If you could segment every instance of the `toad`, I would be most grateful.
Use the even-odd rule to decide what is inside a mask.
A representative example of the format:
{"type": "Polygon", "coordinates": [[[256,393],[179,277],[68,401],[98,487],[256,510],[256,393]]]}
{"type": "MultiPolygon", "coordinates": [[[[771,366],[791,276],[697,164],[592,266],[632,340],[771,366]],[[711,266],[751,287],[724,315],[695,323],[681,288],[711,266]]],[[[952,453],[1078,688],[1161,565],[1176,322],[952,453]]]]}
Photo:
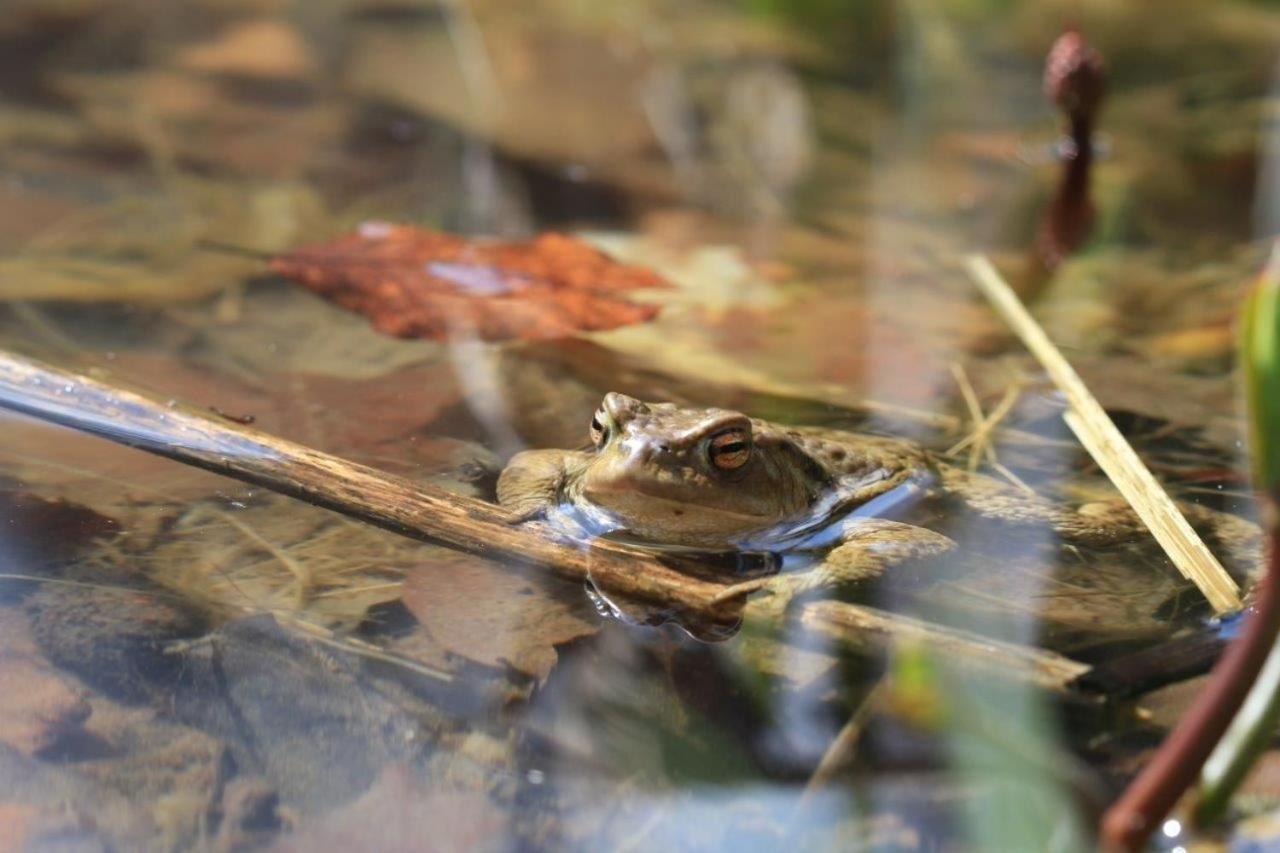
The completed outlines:
{"type": "MultiPolygon", "coordinates": [[[[1127,541],[1141,534],[1145,526],[1125,504],[1107,502],[1076,507],[1061,505],[988,476],[957,468],[908,440],[823,429],[779,425],[723,409],[683,408],[670,403],[646,403],[623,394],[608,393],[589,424],[591,447],[585,450],[527,450],[514,456],[499,477],[498,500],[517,520],[550,516],[582,536],[620,529],[649,542],[715,551],[740,550],[813,554],[817,562],[806,571],[752,580],[727,587],[722,599],[765,588],[790,595],[872,579],[896,564],[939,555],[956,547],[950,538],[926,528],[882,517],[905,499],[939,493],[955,496],[976,514],[1010,525],[1048,527],[1065,543],[1099,546],[1127,541]]],[[[1184,503],[1189,519],[1256,564],[1258,529],[1242,518],[1184,503]]]]}

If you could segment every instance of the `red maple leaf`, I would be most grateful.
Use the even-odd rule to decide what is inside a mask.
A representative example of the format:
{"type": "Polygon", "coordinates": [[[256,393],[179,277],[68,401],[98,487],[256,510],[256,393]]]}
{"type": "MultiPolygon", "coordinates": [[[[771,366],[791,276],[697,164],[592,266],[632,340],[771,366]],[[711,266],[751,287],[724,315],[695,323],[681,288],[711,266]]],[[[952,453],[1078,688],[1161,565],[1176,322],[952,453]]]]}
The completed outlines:
{"type": "Polygon", "coordinates": [[[552,231],[523,242],[477,241],[408,225],[369,223],[331,242],[302,248],[280,255],[270,261],[273,271],[303,285],[340,306],[367,316],[378,330],[394,336],[440,339],[455,336],[474,336],[486,340],[563,338],[582,330],[605,330],[650,320],[659,312],[657,306],[634,303],[618,292],[641,288],[670,287],[666,281],[646,268],[618,263],[582,240],[552,231]]]}

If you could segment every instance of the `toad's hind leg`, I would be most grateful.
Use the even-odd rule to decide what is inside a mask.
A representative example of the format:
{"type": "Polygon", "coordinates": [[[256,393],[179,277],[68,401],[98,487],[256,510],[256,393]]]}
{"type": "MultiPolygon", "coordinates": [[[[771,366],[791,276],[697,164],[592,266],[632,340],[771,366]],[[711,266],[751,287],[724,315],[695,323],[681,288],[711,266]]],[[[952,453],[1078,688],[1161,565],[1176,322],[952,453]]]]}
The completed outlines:
{"type": "Polygon", "coordinates": [[[715,597],[716,602],[726,601],[763,589],[784,600],[816,590],[834,588],[876,578],[893,565],[940,555],[954,548],[956,544],[946,536],[924,528],[899,522],[880,519],[851,519],[843,525],[841,543],[825,555],[821,562],[804,571],[761,578],[730,586],[715,597]]]}
{"type": "Polygon", "coordinates": [[[960,498],[973,511],[981,516],[1012,525],[1050,528],[1064,540],[1074,544],[1105,545],[1127,541],[1138,535],[1146,528],[1127,505],[1106,503],[1102,512],[1057,504],[1037,495],[1026,493],[992,477],[949,466],[938,466],[940,482],[947,492],[960,498]]]}
{"type": "MultiPolygon", "coordinates": [[[[1048,527],[1067,543],[1101,547],[1123,543],[1148,535],[1146,526],[1130,506],[1121,499],[1094,503],[1081,507],[1056,504],[1042,497],[1027,494],[991,477],[946,466],[939,466],[939,477],[945,489],[961,498],[972,510],[985,517],[1008,524],[1048,527]]],[[[1234,564],[1238,574],[1253,577],[1261,566],[1262,540],[1260,528],[1252,522],[1231,514],[1184,501],[1178,501],[1177,506],[1191,525],[1234,564]]]]}

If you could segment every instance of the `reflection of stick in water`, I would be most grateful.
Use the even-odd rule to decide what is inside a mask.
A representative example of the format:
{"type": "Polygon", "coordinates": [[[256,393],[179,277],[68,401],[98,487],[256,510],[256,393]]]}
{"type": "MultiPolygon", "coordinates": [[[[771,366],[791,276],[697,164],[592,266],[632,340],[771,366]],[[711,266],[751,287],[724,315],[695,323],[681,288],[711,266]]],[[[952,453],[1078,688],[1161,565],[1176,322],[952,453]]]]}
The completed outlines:
{"type": "MultiPolygon", "coordinates": [[[[587,548],[557,540],[540,521],[514,526],[504,510],[495,505],[393,476],[173,403],[163,403],[104,382],[0,351],[0,406],[284,493],[393,531],[499,561],[504,568],[542,568],[564,578],[591,582],[611,596],[648,603],[699,621],[730,625],[745,615],[740,604],[713,604],[724,584],[683,573],[644,550],[601,539],[587,548]]],[[[857,605],[825,601],[806,605],[794,621],[789,613],[771,611],[763,601],[746,604],[745,617],[767,626],[799,625],[803,633],[854,652],[880,651],[902,637],[936,646],[940,652],[985,672],[1026,680],[1059,691],[1088,668],[1052,652],[1005,643],[857,605]]]]}

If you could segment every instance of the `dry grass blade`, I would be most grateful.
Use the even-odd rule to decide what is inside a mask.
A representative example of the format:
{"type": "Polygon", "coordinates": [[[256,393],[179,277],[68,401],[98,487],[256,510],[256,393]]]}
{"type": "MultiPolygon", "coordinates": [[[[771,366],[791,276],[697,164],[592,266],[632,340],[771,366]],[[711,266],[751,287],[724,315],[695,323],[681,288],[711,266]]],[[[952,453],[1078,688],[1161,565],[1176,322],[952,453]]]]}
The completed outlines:
{"type": "Polygon", "coordinates": [[[967,271],[998,312],[1038,360],[1067,399],[1071,409],[1065,416],[1069,426],[1149,529],[1181,573],[1193,582],[1218,613],[1236,611],[1242,606],[1238,587],[1206,546],[1079,377],[986,257],[977,255],[966,258],[967,271]]]}
{"type": "Polygon", "coordinates": [[[971,443],[972,449],[969,455],[968,470],[972,472],[976,470],[987,446],[987,430],[982,429],[986,419],[976,393],[962,365],[954,361],[950,367],[968,411],[974,429],[969,436],[952,450],[958,450],[967,442],[971,443]]]}
{"type": "Polygon", "coordinates": [[[968,471],[976,471],[983,459],[999,474],[1024,493],[1035,494],[1033,490],[1011,470],[999,461],[992,440],[995,429],[1011,411],[1021,394],[1021,385],[1010,386],[996,407],[988,414],[984,414],[976,393],[962,365],[953,361],[951,370],[969,411],[973,427],[970,433],[945,451],[945,455],[952,456],[969,447],[968,471]]]}

